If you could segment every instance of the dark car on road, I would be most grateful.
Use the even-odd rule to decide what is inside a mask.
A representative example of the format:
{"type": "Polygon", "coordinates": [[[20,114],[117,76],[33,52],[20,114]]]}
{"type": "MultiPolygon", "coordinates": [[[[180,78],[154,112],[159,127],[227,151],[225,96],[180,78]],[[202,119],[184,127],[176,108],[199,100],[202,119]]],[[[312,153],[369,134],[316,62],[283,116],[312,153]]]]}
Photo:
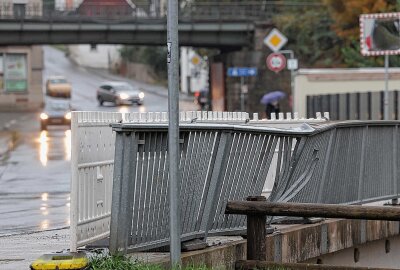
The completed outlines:
{"type": "Polygon", "coordinates": [[[43,111],[40,115],[41,126],[41,130],[47,130],[48,125],[61,125],[70,126],[71,122],[71,106],[69,100],[65,99],[48,98],[43,111]]]}
{"type": "Polygon", "coordinates": [[[134,87],[127,83],[123,82],[113,81],[115,82],[106,82],[100,85],[97,91],[97,99],[101,107],[105,102],[111,102],[116,105],[131,104],[135,103],[142,106],[144,99],[144,94],[138,87],[134,87]]]}

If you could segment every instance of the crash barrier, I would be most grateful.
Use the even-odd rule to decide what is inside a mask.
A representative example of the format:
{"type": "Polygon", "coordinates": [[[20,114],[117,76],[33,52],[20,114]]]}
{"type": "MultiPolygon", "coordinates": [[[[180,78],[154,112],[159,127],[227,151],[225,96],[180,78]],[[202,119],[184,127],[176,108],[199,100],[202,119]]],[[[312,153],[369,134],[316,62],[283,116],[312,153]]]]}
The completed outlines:
{"type": "MultiPolygon", "coordinates": [[[[266,269],[272,267],[281,267],[291,269],[320,269],[320,265],[300,264],[289,264],[283,263],[279,264],[267,261],[266,230],[267,216],[307,217],[340,218],[351,219],[374,220],[400,221],[400,209],[393,207],[360,206],[325,204],[295,203],[280,203],[266,202],[266,198],[261,196],[247,197],[247,201],[228,201],[226,207],[225,214],[234,214],[247,216],[247,255],[246,260],[236,262],[236,269],[266,269]]],[[[334,267],[326,265],[323,269],[344,269],[338,266],[334,267]]]]}
{"type": "MultiPolygon", "coordinates": [[[[146,134],[147,144],[137,144],[148,151],[149,135],[154,140],[163,140],[161,144],[157,149],[158,153],[165,153],[167,113],[133,113],[91,112],[72,112],[72,119],[71,188],[71,212],[70,216],[71,240],[71,251],[76,251],[77,247],[83,246],[108,236],[110,232],[110,223],[115,144],[115,135],[110,127],[111,123],[126,122],[148,125],[163,124],[162,132],[157,131],[156,134],[146,134]]],[[[268,126],[273,126],[277,128],[287,128],[301,129],[304,123],[318,123],[325,122],[329,115],[322,116],[319,112],[315,119],[309,119],[299,118],[297,114],[283,114],[273,115],[271,120],[258,120],[258,115],[254,113],[252,121],[247,113],[225,112],[182,112],[179,117],[182,124],[197,126],[197,132],[186,133],[186,142],[197,145],[196,151],[189,152],[187,157],[211,157],[216,158],[217,143],[228,140],[228,135],[217,132],[219,127],[228,128],[222,124],[238,124],[248,126],[252,126],[256,129],[268,126]],[[213,150],[207,149],[209,145],[214,146],[213,150]],[[212,123],[212,127],[207,126],[212,123]]],[[[244,147],[263,147],[258,154],[263,153],[272,146],[268,136],[253,136],[247,135],[252,141],[251,145],[243,145],[241,151],[245,152],[244,147]]],[[[262,172],[268,174],[264,185],[257,176],[254,181],[258,181],[257,191],[264,186],[264,193],[270,193],[275,177],[276,171],[271,169],[262,172]]],[[[155,240],[147,241],[146,235],[138,238],[136,246],[146,247],[162,245],[166,241],[164,236],[163,241],[157,244],[155,240]]],[[[213,223],[213,228],[210,232],[218,232],[225,221],[220,214],[213,223]]],[[[210,172],[205,173],[198,167],[190,171],[198,179],[201,175],[206,176],[210,184],[210,172]]],[[[167,187],[163,185],[157,193],[150,193],[153,197],[157,195],[165,199],[167,187]]],[[[272,168],[278,164],[279,147],[274,152],[271,163],[272,168]]],[[[194,225],[200,236],[205,234],[205,223],[194,225]]],[[[156,228],[151,230],[151,239],[161,234],[159,223],[156,228]]],[[[188,190],[199,190],[200,181],[187,186],[188,190]]],[[[164,166],[153,164],[151,168],[162,170],[161,175],[165,177],[164,166]]],[[[232,152],[231,166],[239,164],[237,160],[233,158],[234,152],[232,152]]],[[[192,229],[193,224],[187,220],[187,233],[192,229]]],[[[158,156],[161,163],[165,163],[166,156],[158,156]]],[[[188,167],[194,161],[186,160],[183,164],[188,167]]],[[[211,165],[206,160],[202,160],[204,168],[211,165]]],[[[185,172],[186,178],[192,177],[189,171],[185,172]]],[[[235,143],[245,137],[235,137],[235,143]]],[[[204,212],[205,204],[204,198],[201,206],[204,212]]],[[[140,155],[145,156],[145,151],[141,150],[140,155]]],[[[189,238],[195,237],[193,233],[189,233],[189,238]]],[[[157,220],[166,221],[157,215],[157,220]]],[[[221,204],[217,209],[222,213],[221,204]]],[[[157,191],[148,186],[151,192],[157,191]]],[[[191,215],[192,220],[199,218],[191,215]]],[[[259,172],[253,171],[253,174],[259,175],[259,172]]],[[[250,183],[248,189],[244,192],[250,192],[250,183]]],[[[225,187],[226,193],[235,191],[230,191],[225,187]]],[[[141,196],[146,196],[143,190],[141,196]]],[[[237,196],[241,193],[237,189],[237,196]]],[[[189,207],[197,208],[193,204],[189,207]]],[[[145,142],[140,139],[138,143],[145,142]]],[[[264,157],[263,164],[267,162],[264,157]]],[[[166,179],[162,178],[164,185],[166,179]]],[[[275,145],[280,145],[276,140],[275,145]]],[[[151,158],[156,158],[152,153],[151,158]]],[[[221,155],[222,147],[218,155],[221,155]]],[[[144,234],[144,230],[138,233],[144,234]]],[[[141,216],[140,221],[145,219],[141,216]]]]}

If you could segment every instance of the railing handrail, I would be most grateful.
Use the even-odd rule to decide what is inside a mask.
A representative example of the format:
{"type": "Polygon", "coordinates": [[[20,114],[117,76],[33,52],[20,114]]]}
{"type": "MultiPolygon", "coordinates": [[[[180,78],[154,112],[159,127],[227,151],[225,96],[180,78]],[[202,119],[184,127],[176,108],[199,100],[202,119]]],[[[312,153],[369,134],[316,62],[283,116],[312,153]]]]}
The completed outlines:
{"type": "MultiPolygon", "coordinates": [[[[245,19],[250,20],[254,19],[269,20],[271,13],[276,13],[277,10],[299,8],[321,8],[325,6],[321,3],[305,1],[299,2],[262,1],[240,2],[212,2],[206,1],[204,2],[199,2],[183,5],[179,8],[180,18],[185,19],[224,20],[229,19],[237,21],[245,19]]],[[[32,19],[39,19],[52,18],[59,19],[77,16],[88,19],[103,18],[109,20],[123,20],[128,18],[153,20],[166,18],[166,7],[160,4],[153,6],[157,9],[152,9],[150,3],[137,3],[130,5],[130,9],[121,14],[117,10],[127,6],[126,4],[114,5],[101,5],[89,3],[85,5],[71,8],[57,9],[51,9],[45,6],[40,9],[26,9],[22,17],[32,19]],[[91,14],[79,14],[87,10],[91,14]]],[[[12,7],[8,7],[7,15],[0,14],[0,19],[8,19],[14,16],[12,7]]],[[[18,16],[15,20],[21,20],[18,16]]]]}

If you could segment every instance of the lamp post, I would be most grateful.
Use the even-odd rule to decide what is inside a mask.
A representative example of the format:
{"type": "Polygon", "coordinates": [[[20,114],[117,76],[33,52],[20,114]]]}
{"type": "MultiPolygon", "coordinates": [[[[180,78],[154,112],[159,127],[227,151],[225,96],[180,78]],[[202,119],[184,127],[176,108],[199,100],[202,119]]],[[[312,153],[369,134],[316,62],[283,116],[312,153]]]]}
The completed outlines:
{"type": "Polygon", "coordinates": [[[170,211],[169,215],[170,237],[170,254],[171,266],[173,267],[181,264],[181,246],[180,239],[181,231],[180,227],[181,223],[180,216],[180,209],[179,205],[180,201],[180,190],[179,186],[180,182],[179,165],[179,84],[179,55],[178,32],[178,0],[168,0],[167,19],[167,44],[168,82],[168,108],[169,116],[168,139],[169,171],[169,207],[170,211]]]}

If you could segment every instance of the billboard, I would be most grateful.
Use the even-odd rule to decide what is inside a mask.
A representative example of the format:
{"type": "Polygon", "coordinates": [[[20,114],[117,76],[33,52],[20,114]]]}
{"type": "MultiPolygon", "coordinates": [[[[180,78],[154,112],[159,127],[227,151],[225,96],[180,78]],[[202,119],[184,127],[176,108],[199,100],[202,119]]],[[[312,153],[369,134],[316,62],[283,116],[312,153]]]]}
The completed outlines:
{"type": "Polygon", "coordinates": [[[362,55],[369,56],[392,55],[396,55],[400,54],[400,13],[381,13],[377,14],[364,14],[360,16],[360,46],[362,55]]]}

